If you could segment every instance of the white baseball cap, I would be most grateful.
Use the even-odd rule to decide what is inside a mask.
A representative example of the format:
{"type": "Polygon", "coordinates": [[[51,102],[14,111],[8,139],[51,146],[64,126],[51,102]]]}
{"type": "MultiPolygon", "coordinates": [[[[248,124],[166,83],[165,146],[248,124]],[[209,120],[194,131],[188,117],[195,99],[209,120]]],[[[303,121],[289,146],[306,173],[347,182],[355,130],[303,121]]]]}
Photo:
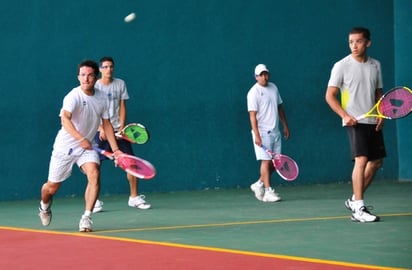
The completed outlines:
{"type": "Polygon", "coordinates": [[[266,66],[267,65],[262,64],[258,64],[255,68],[255,74],[256,76],[261,74],[261,73],[265,71],[268,72],[269,72],[269,71],[266,66]]]}

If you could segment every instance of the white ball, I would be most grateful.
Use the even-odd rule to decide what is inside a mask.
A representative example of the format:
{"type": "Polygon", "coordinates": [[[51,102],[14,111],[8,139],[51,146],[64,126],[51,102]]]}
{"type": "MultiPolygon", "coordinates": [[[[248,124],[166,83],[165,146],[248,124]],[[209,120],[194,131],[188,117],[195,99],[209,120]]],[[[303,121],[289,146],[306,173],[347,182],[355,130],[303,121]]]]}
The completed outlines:
{"type": "Polygon", "coordinates": [[[135,13],[131,13],[125,17],[124,20],[127,24],[128,23],[132,21],[136,18],[136,14],[135,13]]]}

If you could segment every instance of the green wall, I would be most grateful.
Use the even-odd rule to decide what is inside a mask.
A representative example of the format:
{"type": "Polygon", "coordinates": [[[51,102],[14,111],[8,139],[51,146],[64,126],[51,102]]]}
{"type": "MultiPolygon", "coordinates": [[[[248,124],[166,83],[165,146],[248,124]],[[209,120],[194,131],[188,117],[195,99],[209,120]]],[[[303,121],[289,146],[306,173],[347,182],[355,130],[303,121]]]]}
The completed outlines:
{"type": "MultiPolygon", "coordinates": [[[[395,17],[394,23],[395,27],[395,37],[394,41],[395,45],[395,60],[396,78],[395,76],[396,85],[405,85],[412,87],[412,81],[411,64],[412,60],[411,47],[409,43],[412,37],[412,25],[410,22],[410,12],[412,9],[412,2],[407,0],[394,0],[395,12],[394,11],[395,17]]],[[[404,119],[398,120],[397,131],[399,158],[399,179],[405,180],[412,179],[412,154],[411,156],[412,143],[411,139],[412,133],[412,116],[404,119]]]]}
{"type": "MultiPolygon", "coordinates": [[[[370,54],[382,61],[386,89],[401,81],[394,72],[401,68],[394,58],[410,57],[405,38],[398,38],[406,28],[410,33],[405,9],[402,20],[394,19],[394,4],[390,0],[304,1],[297,0],[285,1],[262,0],[252,1],[229,0],[190,1],[174,0],[112,2],[108,0],[74,1],[57,2],[41,0],[25,1],[18,0],[2,4],[0,20],[2,41],[0,47],[2,54],[0,75],[2,99],[0,99],[3,153],[0,157],[0,200],[38,198],[40,186],[46,179],[53,140],[60,125],[58,114],[64,95],[78,84],[76,76],[78,62],[86,58],[98,59],[104,55],[114,56],[117,65],[116,75],[126,80],[131,98],[128,103],[129,121],[145,123],[151,133],[151,142],[142,146],[135,146],[136,154],[153,162],[159,172],[153,181],[141,182],[141,192],[163,192],[183,190],[247,187],[257,176],[258,164],[254,159],[245,95],[254,82],[253,69],[256,64],[265,63],[270,67],[273,81],[280,87],[292,134],[291,140],[284,142],[284,152],[295,158],[300,165],[301,175],[295,184],[307,184],[349,181],[352,165],[349,159],[346,134],[340,126],[340,120],[333,114],[324,101],[324,94],[332,64],[348,53],[347,34],[352,26],[363,25],[371,28],[373,43],[370,54]],[[137,19],[131,23],[125,24],[122,18],[133,11],[137,13],[137,19]],[[394,54],[395,46],[403,48],[402,54],[394,54]]],[[[402,171],[412,158],[401,150],[411,125],[388,122],[385,132],[388,154],[384,167],[377,175],[378,180],[387,179],[412,178],[412,171],[402,171]]],[[[128,186],[121,171],[108,163],[103,165],[102,194],[128,193],[128,186]]],[[[83,196],[85,180],[76,167],[73,175],[62,187],[58,196],[83,196]]],[[[399,11],[410,4],[405,0],[395,2],[399,11]]],[[[406,70],[401,82],[407,84],[409,80],[406,70]]],[[[287,184],[278,179],[274,184],[287,184]]]]}

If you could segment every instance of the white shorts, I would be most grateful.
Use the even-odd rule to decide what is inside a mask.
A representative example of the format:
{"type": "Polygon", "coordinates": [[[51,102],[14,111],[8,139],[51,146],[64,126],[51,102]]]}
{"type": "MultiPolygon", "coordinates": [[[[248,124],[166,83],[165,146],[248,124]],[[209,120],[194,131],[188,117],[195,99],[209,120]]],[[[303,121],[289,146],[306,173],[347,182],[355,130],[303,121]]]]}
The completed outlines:
{"type": "MultiPolygon", "coordinates": [[[[262,132],[264,131],[259,131],[261,136],[262,144],[263,145],[267,148],[274,153],[281,153],[281,145],[282,147],[281,135],[280,131],[270,131],[262,132]]],[[[252,132],[252,136],[255,154],[257,160],[270,160],[272,159],[270,155],[264,150],[259,146],[255,144],[255,137],[253,131],[252,132]]]]}
{"type": "Polygon", "coordinates": [[[82,154],[78,155],[72,155],[65,153],[54,151],[52,153],[49,166],[49,170],[48,181],[57,183],[62,182],[67,179],[71,175],[73,166],[76,162],[79,168],[84,164],[90,162],[100,164],[100,160],[97,152],[93,150],[85,150],[82,154]]]}

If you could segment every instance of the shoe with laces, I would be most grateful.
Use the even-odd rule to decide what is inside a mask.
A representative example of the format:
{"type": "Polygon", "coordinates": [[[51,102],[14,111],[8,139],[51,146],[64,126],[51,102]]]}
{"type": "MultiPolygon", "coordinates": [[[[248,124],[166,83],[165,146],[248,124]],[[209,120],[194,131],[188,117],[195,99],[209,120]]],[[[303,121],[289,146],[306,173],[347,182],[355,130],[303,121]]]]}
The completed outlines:
{"type": "Polygon", "coordinates": [[[93,213],[95,213],[102,212],[103,210],[103,203],[104,205],[103,201],[102,201],[98,199],[95,204],[93,209],[93,213]]]}
{"type": "Polygon", "coordinates": [[[348,199],[344,202],[345,207],[349,210],[349,211],[354,212],[353,202],[355,202],[350,198],[348,199]]]}
{"type": "Polygon", "coordinates": [[[133,197],[129,197],[128,204],[131,208],[132,207],[138,208],[144,210],[151,208],[151,205],[146,202],[145,200],[145,196],[143,195],[138,195],[140,196],[133,197]]]}
{"type": "Polygon", "coordinates": [[[92,232],[92,225],[93,223],[90,216],[82,215],[82,216],[79,223],[79,231],[82,232],[92,232]]]}
{"type": "Polygon", "coordinates": [[[40,203],[39,210],[39,215],[41,222],[43,226],[47,226],[51,223],[52,215],[51,207],[52,203],[52,199],[50,199],[49,207],[45,210],[42,209],[41,205],[40,203]]]}
{"type": "Polygon", "coordinates": [[[279,194],[275,193],[275,190],[271,188],[270,188],[266,190],[265,191],[262,201],[267,202],[276,202],[281,200],[281,196],[280,198],[279,194]]]}
{"type": "Polygon", "coordinates": [[[377,216],[370,213],[366,206],[362,206],[360,209],[353,211],[351,218],[352,221],[357,222],[375,222],[379,221],[380,218],[377,216]]]}
{"type": "Polygon", "coordinates": [[[251,185],[250,188],[254,193],[256,198],[261,201],[262,201],[265,193],[264,187],[262,182],[259,180],[251,185]]]}

